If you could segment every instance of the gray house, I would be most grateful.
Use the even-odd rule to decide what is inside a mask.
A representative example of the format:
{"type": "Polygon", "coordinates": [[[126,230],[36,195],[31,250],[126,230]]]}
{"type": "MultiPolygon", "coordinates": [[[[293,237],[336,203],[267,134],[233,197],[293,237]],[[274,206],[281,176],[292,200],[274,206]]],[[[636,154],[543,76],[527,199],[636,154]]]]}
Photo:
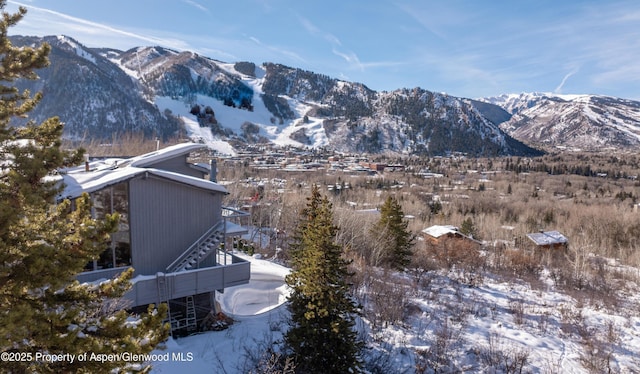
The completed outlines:
{"type": "Polygon", "coordinates": [[[82,282],[92,282],[110,278],[130,267],[134,268],[133,288],[124,296],[129,308],[169,301],[172,329],[196,329],[199,321],[215,309],[215,292],[228,287],[248,283],[250,276],[250,263],[221,248],[221,244],[230,242],[231,238],[245,234],[247,230],[235,222],[247,213],[223,207],[222,198],[227,192],[224,187],[215,182],[215,165],[189,163],[189,155],[207,150],[203,144],[184,143],[129,159],[106,159],[87,163],[81,167],[61,170],[60,174],[65,187],[60,199],[75,199],[85,192],[90,194],[93,202],[93,214],[96,219],[115,212],[120,214],[119,230],[111,235],[111,242],[99,258],[85,266],[85,271],[76,278],[82,282]]]}

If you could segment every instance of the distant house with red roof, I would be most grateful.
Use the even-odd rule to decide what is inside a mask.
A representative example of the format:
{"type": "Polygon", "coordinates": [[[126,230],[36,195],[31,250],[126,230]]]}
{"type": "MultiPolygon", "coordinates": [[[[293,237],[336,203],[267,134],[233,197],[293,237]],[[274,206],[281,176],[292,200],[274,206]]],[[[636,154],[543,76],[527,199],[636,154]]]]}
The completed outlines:
{"type": "Polygon", "coordinates": [[[460,231],[458,227],[450,225],[435,225],[424,229],[421,232],[424,238],[427,243],[436,244],[440,244],[448,240],[465,240],[481,246],[481,242],[477,240],[470,236],[464,234],[460,231]]]}

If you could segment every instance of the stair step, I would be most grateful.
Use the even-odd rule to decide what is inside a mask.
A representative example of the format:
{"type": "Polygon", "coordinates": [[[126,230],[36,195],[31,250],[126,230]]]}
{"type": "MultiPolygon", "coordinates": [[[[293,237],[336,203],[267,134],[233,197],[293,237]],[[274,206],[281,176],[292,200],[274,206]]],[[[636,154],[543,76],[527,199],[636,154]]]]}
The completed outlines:
{"type": "Polygon", "coordinates": [[[206,257],[213,251],[219,247],[221,242],[224,238],[224,234],[219,231],[214,231],[209,237],[200,242],[200,244],[195,248],[180,262],[174,267],[172,271],[179,271],[191,269],[199,262],[206,257]]]}

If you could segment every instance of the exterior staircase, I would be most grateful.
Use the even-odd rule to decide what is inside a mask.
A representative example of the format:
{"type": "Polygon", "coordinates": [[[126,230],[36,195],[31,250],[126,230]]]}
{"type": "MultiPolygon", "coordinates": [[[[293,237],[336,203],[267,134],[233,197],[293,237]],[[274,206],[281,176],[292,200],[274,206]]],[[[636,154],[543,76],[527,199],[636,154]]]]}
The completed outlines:
{"type": "Polygon", "coordinates": [[[167,267],[167,273],[183,271],[197,268],[199,263],[212,253],[214,253],[224,239],[223,224],[218,224],[211,229],[190,247],[175,261],[167,267]]]}

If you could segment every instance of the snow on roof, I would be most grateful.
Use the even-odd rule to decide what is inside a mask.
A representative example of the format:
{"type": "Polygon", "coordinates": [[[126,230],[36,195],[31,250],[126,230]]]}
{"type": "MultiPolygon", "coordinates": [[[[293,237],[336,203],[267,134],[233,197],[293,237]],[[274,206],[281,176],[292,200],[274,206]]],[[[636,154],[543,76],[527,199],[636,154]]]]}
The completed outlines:
{"type": "Polygon", "coordinates": [[[563,244],[568,243],[568,239],[558,231],[548,231],[544,232],[532,233],[526,235],[537,245],[542,246],[546,245],[563,244]]]}
{"type": "Polygon", "coordinates": [[[145,174],[152,175],[181,183],[199,188],[222,193],[227,193],[225,187],[208,180],[168,171],[156,169],[138,168],[129,166],[119,169],[96,170],[88,172],[70,173],[64,174],[62,178],[65,188],[62,194],[61,198],[75,198],[79,196],[84,192],[91,193],[130,179],[139,175],[145,174]]]}
{"type": "Polygon", "coordinates": [[[207,147],[207,145],[195,143],[182,143],[161,149],[157,151],[145,154],[129,159],[130,163],[130,166],[137,167],[143,167],[181,155],[187,154],[207,147]]]}
{"type": "Polygon", "coordinates": [[[422,232],[431,236],[435,238],[448,234],[460,234],[460,233],[457,227],[449,225],[435,225],[422,230],[422,232]]]}
{"type": "Polygon", "coordinates": [[[84,192],[90,193],[107,187],[132,178],[145,171],[145,169],[125,167],[121,169],[93,169],[87,173],[84,169],[85,168],[70,170],[62,175],[62,181],[64,184],[64,188],[61,198],[75,198],[79,196],[84,192]]]}
{"type": "Polygon", "coordinates": [[[227,193],[227,190],[223,186],[211,181],[182,174],[158,169],[141,167],[147,165],[204,148],[202,144],[184,143],[130,159],[108,159],[89,162],[89,171],[83,166],[65,169],[61,170],[58,180],[66,185],[60,198],[76,198],[84,192],[90,193],[127,180],[143,174],[151,175],[207,190],[218,192],[227,193]]]}

